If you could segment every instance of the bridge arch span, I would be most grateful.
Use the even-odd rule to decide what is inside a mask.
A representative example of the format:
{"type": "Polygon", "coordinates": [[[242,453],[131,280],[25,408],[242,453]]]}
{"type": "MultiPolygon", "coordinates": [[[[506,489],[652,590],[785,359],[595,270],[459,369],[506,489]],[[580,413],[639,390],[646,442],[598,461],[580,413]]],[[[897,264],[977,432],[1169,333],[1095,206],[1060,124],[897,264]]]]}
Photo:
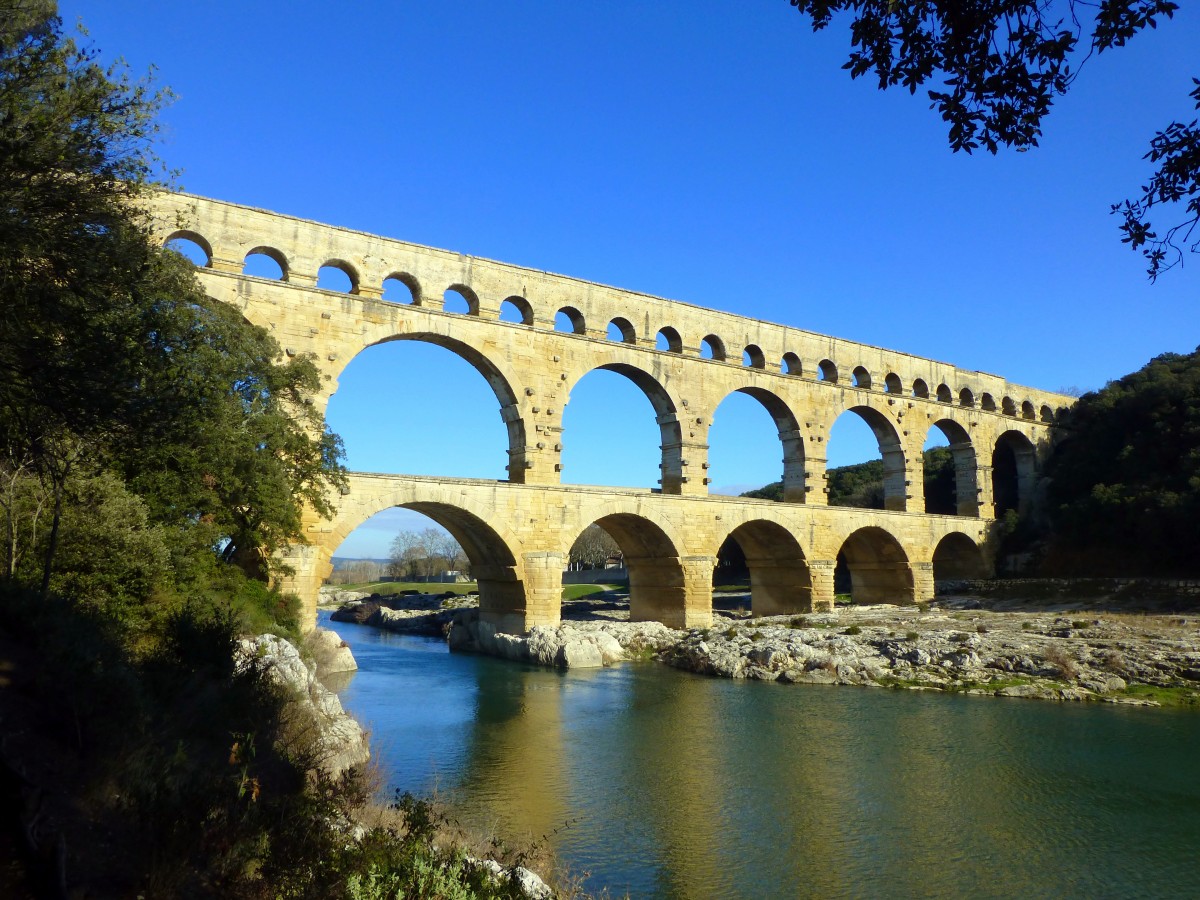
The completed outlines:
{"type": "Polygon", "coordinates": [[[941,538],[934,549],[932,557],[933,577],[935,581],[958,579],[975,579],[985,577],[987,572],[986,560],[983,549],[973,538],[963,532],[951,531],[941,538]]]}
{"type": "Polygon", "coordinates": [[[750,385],[730,388],[717,398],[716,403],[709,412],[708,419],[712,422],[720,405],[734,393],[744,394],[756,400],[770,416],[776,427],[782,454],[782,470],[783,498],[786,502],[802,503],[806,501],[805,455],[804,434],[792,406],[775,392],[759,386],[750,385]]]}
{"type": "Polygon", "coordinates": [[[908,459],[903,441],[891,414],[876,408],[875,403],[886,403],[886,397],[873,397],[867,402],[857,402],[838,413],[834,422],[830,422],[828,432],[841,416],[852,414],[861,419],[872,431],[883,461],[884,479],[884,509],[902,511],[908,509],[909,483],[912,479],[907,475],[908,459]]]}
{"type": "Polygon", "coordinates": [[[635,621],[659,621],[679,627],[687,620],[688,594],[684,569],[677,543],[658,523],[640,514],[622,511],[603,514],[574,529],[570,537],[572,545],[584,528],[594,524],[605,530],[620,547],[629,578],[630,620],[635,621]]]}
{"type": "Polygon", "coordinates": [[[1020,514],[1028,510],[1033,498],[1033,492],[1037,474],[1037,453],[1035,445],[1024,432],[1014,429],[1002,431],[995,439],[991,461],[995,514],[998,518],[1011,510],[1020,514]]]}
{"type": "Polygon", "coordinates": [[[866,526],[856,530],[843,541],[838,557],[848,571],[852,601],[856,604],[893,604],[910,605],[915,602],[915,583],[909,556],[898,539],[885,529],[877,526],[866,526]]]}
{"type": "MultiPolygon", "coordinates": [[[[351,357],[345,359],[336,372],[338,377],[352,361],[369,348],[396,341],[415,341],[429,343],[450,351],[471,365],[486,381],[497,399],[508,436],[508,462],[506,466],[510,482],[525,483],[527,443],[526,424],[518,391],[521,386],[515,375],[503,360],[479,350],[475,346],[438,331],[408,331],[396,333],[391,329],[381,329],[379,333],[366,335],[362,347],[351,357]]],[[[336,379],[332,386],[331,397],[336,391],[336,379]]]]}
{"type": "Polygon", "coordinates": [[[951,417],[945,416],[932,422],[927,430],[925,440],[936,430],[941,432],[948,442],[954,465],[955,509],[949,513],[961,516],[978,517],[980,512],[979,497],[978,460],[977,449],[967,428],[951,417]]]}
{"type": "Polygon", "coordinates": [[[472,572],[479,584],[481,614],[490,614],[498,624],[508,624],[507,619],[523,618],[526,605],[523,542],[503,525],[496,523],[495,509],[484,496],[467,494],[433,478],[399,480],[393,477],[351,474],[349,502],[343,502],[327,530],[314,542],[324,564],[320,569],[325,577],[331,569],[331,558],[350,533],[376,514],[392,507],[402,507],[422,513],[444,528],[459,542],[471,563],[472,572]]]}
{"type": "Polygon", "coordinates": [[[726,531],[718,546],[731,539],[737,542],[745,557],[750,576],[751,594],[751,611],[754,616],[769,616],[808,612],[812,610],[812,580],[807,557],[795,535],[783,525],[765,518],[752,518],[726,531]]]}

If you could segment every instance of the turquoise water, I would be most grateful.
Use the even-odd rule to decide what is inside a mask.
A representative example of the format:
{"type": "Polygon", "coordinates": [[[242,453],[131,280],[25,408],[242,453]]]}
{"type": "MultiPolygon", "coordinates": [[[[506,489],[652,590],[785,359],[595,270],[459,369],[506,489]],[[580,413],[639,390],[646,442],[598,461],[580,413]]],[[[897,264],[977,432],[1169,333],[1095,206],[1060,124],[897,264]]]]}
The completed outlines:
{"type": "Polygon", "coordinates": [[[368,726],[390,787],[449,800],[461,822],[515,837],[546,837],[573,872],[588,873],[587,888],[640,897],[1200,897],[1200,713],[953,696],[919,692],[729,681],[699,677],[650,663],[563,673],[446,651],[444,643],[332,622],[352,647],[361,667],[341,696],[344,704],[368,726]]]}

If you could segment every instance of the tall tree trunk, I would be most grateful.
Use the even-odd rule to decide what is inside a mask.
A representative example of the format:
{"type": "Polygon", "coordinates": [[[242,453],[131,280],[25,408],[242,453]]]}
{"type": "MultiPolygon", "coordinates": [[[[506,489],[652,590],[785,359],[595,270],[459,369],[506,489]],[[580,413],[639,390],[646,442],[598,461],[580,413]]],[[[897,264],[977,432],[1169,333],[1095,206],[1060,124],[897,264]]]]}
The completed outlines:
{"type": "Polygon", "coordinates": [[[54,489],[54,507],[50,534],[44,562],[42,582],[40,592],[43,600],[48,599],[52,567],[57,548],[62,509],[63,493],[63,485],[56,479],[54,489]]]}

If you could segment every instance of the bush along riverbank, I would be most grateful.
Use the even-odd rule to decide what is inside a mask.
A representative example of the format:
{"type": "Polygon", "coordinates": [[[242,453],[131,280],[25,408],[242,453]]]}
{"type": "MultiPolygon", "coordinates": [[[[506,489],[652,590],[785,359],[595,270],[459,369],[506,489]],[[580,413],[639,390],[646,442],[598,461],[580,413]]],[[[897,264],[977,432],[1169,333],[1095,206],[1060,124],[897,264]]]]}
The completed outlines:
{"type": "Polygon", "coordinates": [[[447,636],[452,650],[479,652],[519,661],[566,668],[608,665],[623,660],[657,660],[681,669],[711,676],[791,683],[872,686],[1065,701],[1098,701],[1144,705],[1200,706],[1200,618],[1188,614],[1152,615],[1129,610],[1137,603],[1128,599],[1115,611],[1095,597],[1066,601],[1059,595],[1023,605],[1008,595],[994,602],[981,596],[949,596],[921,606],[846,606],[829,613],[749,619],[749,595],[724,594],[711,629],[674,630],[653,622],[629,623],[626,595],[608,593],[564,603],[562,624],[556,628],[533,628],[527,636],[500,635],[478,621],[477,600],[426,595],[349,599],[333,617],[395,631],[447,636]]]}

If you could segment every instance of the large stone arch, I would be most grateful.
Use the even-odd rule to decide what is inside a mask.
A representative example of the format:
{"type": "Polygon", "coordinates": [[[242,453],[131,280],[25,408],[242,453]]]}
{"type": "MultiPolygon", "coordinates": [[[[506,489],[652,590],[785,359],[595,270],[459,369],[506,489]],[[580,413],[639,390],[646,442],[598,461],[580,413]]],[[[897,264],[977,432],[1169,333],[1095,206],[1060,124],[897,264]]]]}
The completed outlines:
{"type": "Polygon", "coordinates": [[[961,532],[950,532],[941,538],[934,550],[932,558],[933,576],[935,583],[939,581],[984,578],[988,573],[983,549],[973,538],[961,532]]]}
{"type": "Polygon", "coordinates": [[[849,573],[851,599],[856,604],[873,604],[882,603],[910,605],[915,602],[914,578],[908,554],[898,540],[886,530],[877,526],[865,526],[854,531],[842,542],[838,561],[844,561],[849,573]]]}
{"type": "Polygon", "coordinates": [[[659,621],[674,627],[682,627],[688,617],[687,588],[684,569],[677,543],[662,526],[643,515],[628,511],[611,511],[581,523],[569,536],[571,545],[585,527],[594,524],[605,530],[620,546],[629,578],[630,620],[635,621],[659,621]]]}
{"type": "Polygon", "coordinates": [[[975,517],[979,516],[979,496],[978,461],[976,449],[967,428],[952,418],[942,417],[933,422],[926,433],[926,439],[935,428],[941,431],[948,441],[954,464],[954,472],[956,508],[954,515],[975,517]]]}
{"type": "MultiPolygon", "coordinates": [[[[508,462],[505,467],[508,473],[508,480],[514,483],[526,483],[527,457],[527,438],[525,418],[522,414],[518,391],[520,384],[515,375],[503,361],[490,356],[463,340],[430,330],[416,330],[397,333],[389,333],[365,343],[338,371],[338,376],[361,354],[372,347],[396,341],[415,341],[429,343],[451,351],[469,364],[484,377],[500,405],[500,415],[506,427],[508,443],[508,462]]],[[[330,398],[336,393],[336,380],[333,389],[330,398]]]]}
{"type": "Polygon", "coordinates": [[[999,434],[994,444],[991,463],[995,514],[999,518],[1011,510],[1024,515],[1029,509],[1032,502],[1037,476],[1037,463],[1036,448],[1028,436],[1021,431],[1010,429],[999,434]]]}
{"type": "Polygon", "coordinates": [[[783,466],[782,479],[784,501],[801,503],[806,501],[805,455],[804,438],[797,418],[790,405],[774,392],[758,386],[746,385],[732,388],[724,392],[713,406],[709,417],[711,422],[720,406],[732,393],[740,393],[751,397],[757,401],[771,417],[776,427],[781,445],[783,466]]]}
{"type": "Polygon", "coordinates": [[[907,473],[907,459],[904,444],[898,431],[890,416],[869,405],[858,404],[844,409],[830,425],[836,424],[836,419],[848,414],[856,415],[865,422],[875,436],[883,461],[884,510],[904,511],[908,508],[909,487],[907,473]]]}
{"type": "MultiPolygon", "coordinates": [[[[525,582],[523,542],[499,522],[492,506],[468,498],[465,494],[433,479],[416,479],[399,482],[391,478],[380,479],[383,489],[375,489],[370,476],[352,475],[349,492],[318,544],[319,551],[326,563],[348,535],[374,515],[388,508],[402,507],[422,513],[447,530],[462,546],[471,564],[472,573],[479,585],[481,618],[503,631],[524,632],[528,600],[525,582]]],[[[323,577],[328,574],[329,567],[323,567],[323,577]]]]}
{"type": "Polygon", "coordinates": [[[812,581],[807,558],[799,542],[793,533],[779,523],[765,519],[750,519],[729,530],[718,545],[729,539],[736,541],[743,551],[750,574],[751,594],[751,611],[754,616],[770,616],[812,611],[812,581]]]}
{"type": "MultiPolygon", "coordinates": [[[[641,390],[651,404],[660,433],[661,473],[660,484],[663,493],[674,494],[682,493],[686,478],[684,472],[684,445],[676,400],[658,378],[646,370],[626,361],[606,355],[589,366],[570,382],[570,392],[590,373],[599,370],[615,372],[625,377],[641,390]]],[[[569,392],[565,403],[571,402],[569,392]]],[[[570,435],[564,435],[564,440],[570,440],[570,435]]]]}

